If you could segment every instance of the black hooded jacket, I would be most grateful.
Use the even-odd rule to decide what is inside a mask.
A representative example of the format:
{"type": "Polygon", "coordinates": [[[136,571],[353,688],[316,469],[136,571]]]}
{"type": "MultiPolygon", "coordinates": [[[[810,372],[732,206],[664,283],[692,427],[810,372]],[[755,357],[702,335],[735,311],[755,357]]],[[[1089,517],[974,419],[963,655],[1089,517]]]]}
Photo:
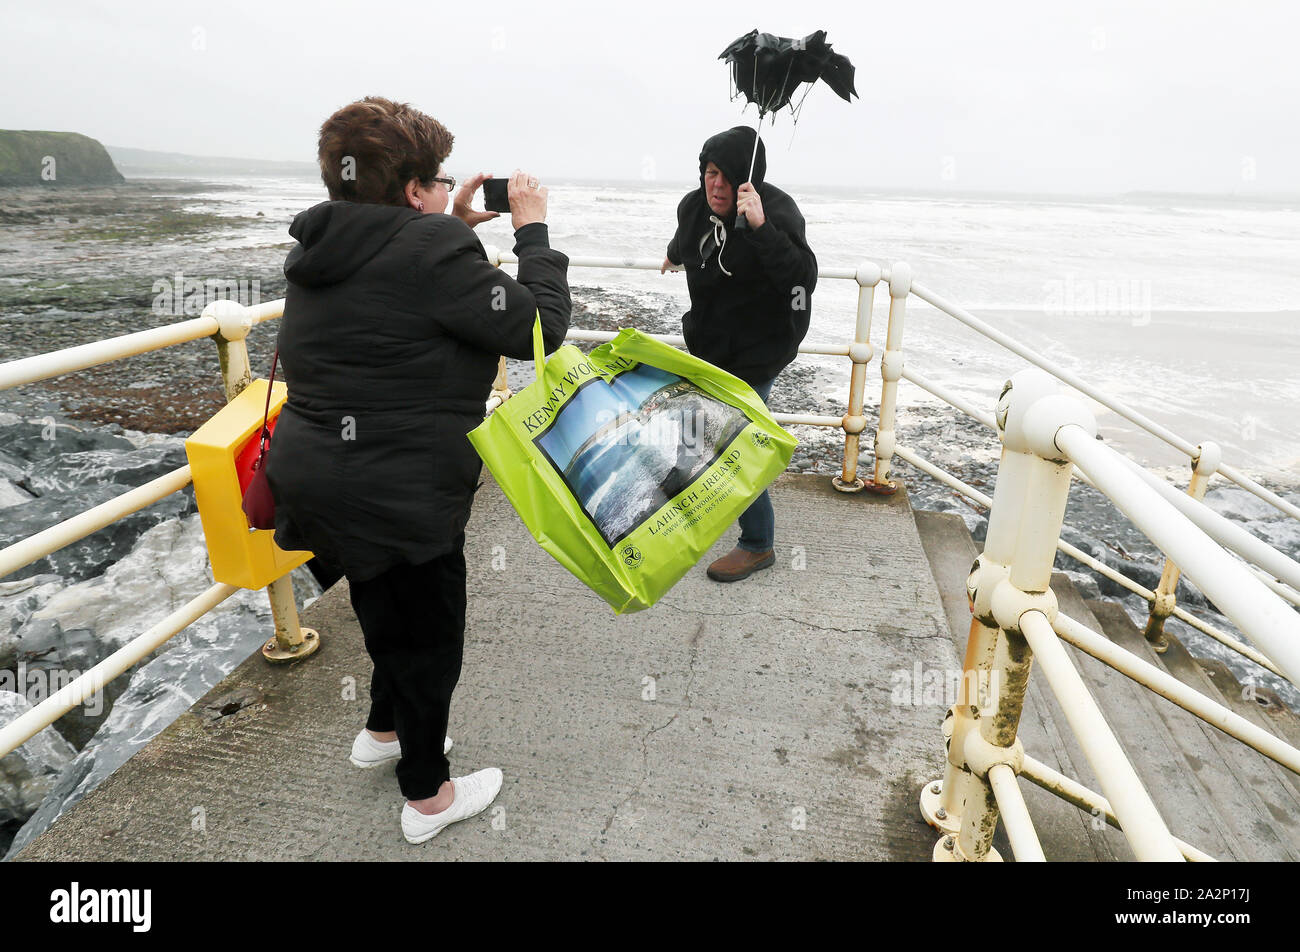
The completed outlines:
{"type": "Polygon", "coordinates": [[[561,344],[570,321],[567,256],[549,248],[546,224],[531,224],[517,230],[518,282],[490,263],[473,231],[457,217],[392,206],[329,201],[298,214],[289,231],[298,242],[283,265],[289,285],[277,343],[289,396],[273,437],[266,473],[276,502],[276,542],[285,550],[310,549],[357,581],[372,578],[403,562],[418,564],[448,552],[467,521],[482,462],[465,435],[482,421],[499,355],[531,359],[534,318],[539,311],[548,352],[561,344]]]}
{"type": "Polygon", "coordinates": [[[817,261],[805,238],[804,220],[792,197],[764,180],[766,168],[764,144],[759,141],[752,179],[762,202],[766,220],[761,228],[735,231],[735,213],[716,217],[705,198],[704,169],[711,160],[737,190],[745,181],[753,151],[755,131],[741,125],[707,139],[699,156],[701,184],[678,204],[678,228],[666,251],[669,260],[685,268],[692,308],[682,317],[683,332],[690,352],[755,385],[773,379],[795,356],[810,324],[811,296],[817,281],[817,261]],[[720,253],[714,235],[720,233],[724,238],[720,253]]]}

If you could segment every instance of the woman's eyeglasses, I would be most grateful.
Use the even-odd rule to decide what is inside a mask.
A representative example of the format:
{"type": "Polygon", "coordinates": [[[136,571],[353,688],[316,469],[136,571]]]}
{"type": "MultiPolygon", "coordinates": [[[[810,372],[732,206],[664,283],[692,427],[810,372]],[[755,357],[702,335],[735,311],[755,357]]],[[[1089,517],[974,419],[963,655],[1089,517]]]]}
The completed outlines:
{"type": "Polygon", "coordinates": [[[449,193],[454,190],[456,183],[456,179],[453,177],[433,177],[432,182],[445,184],[449,193]]]}

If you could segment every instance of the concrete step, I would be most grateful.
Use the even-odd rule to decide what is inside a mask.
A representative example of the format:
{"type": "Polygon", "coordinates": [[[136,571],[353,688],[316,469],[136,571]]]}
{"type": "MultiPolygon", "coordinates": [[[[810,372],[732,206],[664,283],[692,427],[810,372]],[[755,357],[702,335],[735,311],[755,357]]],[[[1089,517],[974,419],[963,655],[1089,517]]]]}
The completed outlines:
{"type": "MultiPolygon", "coordinates": [[[[1287,733],[1293,726],[1294,717],[1277,696],[1270,691],[1264,705],[1246,697],[1242,686],[1222,662],[1193,658],[1182,643],[1167,633],[1170,648],[1161,655],[1155,652],[1121,606],[1112,602],[1096,602],[1094,606],[1108,637],[1145,660],[1154,661],[1185,683],[1255,724],[1294,745],[1296,740],[1287,733]],[[1283,711],[1289,718],[1270,712],[1270,708],[1283,711]]],[[[1211,735],[1231,747],[1235,755],[1244,751],[1249,774],[1257,780],[1256,790],[1281,790],[1277,796],[1270,794],[1267,805],[1270,815],[1283,811],[1300,796],[1300,777],[1214,728],[1200,722],[1211,735]]]]}
{"type": "MultiPolygon", "coordinates": [[[[1167,720],[1159,706],[1168,703],[1142,686],[1086,654],[1069,646],[1065,649],[1171,832],[1217,859],[1283,858],[1287,847],[1274,836],[1265,835],[1259,842],[1249,837],[1233,815],[1225,815],[1212,793],[1187,766],[1181,733],[1199,730],[1193,718],[1167,720]]],[[[1054,572],[1052,583],[1060,611],[1097,632],[1103,628],[1066,575],[1054,572]]],[[[1257,805],[1246,801],[1253,817],[1257,805]]],[[[1054,694],[1049,701],[1060,711],[1054,694]]],[[[1102,791],[1099,783],[1091,789],[1102,791]]]]}
{"type": "Polygon", "coordinates": [[[1250,685],[1248,690],[1221,660],[1194,658],[1193,662],[1200,667],[1229,702],[1231,706],[1239,702],[1242,708],[1251,712],[1251,718],[1294,746],[1300,747],[1300,719],[1274,691],[1260,685],[1250,685]]]}
{"type": "MultiPolygon", "coordinates": [[[[1147,653],[1140,655],[1145,658],[1153,657],[1170,673],[1181,681],[1217,700],[1295,746],[1300,747],[1300,719],[1274,691],[1262,686],[1252,685],[1249,692],[1224,663],[1218,660],[1196,657],[1191,654],[1182,640],[1166,629],[1168,648],[1164,653],[1156,653],[1147,646],[1147,653]]],[[[1115,619],[1117,629],[1127,637],[1129,633],[1121,618],[1122,608],[1113,602],[1088,602],[1096,609],[1115,619]]]]}
{"type": "MultiPolygon", "coordinates": [[[[1300,860],[1300,803],[1275,764],[1172,703],[1124,678],[1159,722],[1158,732],[1173,743],[1173,756],[1161,763],[1160,773],[1143,773],[1141,764],[1135,763],[1160,811],[1176,834],[1217,858],[1227,860],[1300,860]],[[1214,834],[1223,836],[1223,845],[1215,846],[1214,834]]],[[[1140,658],[1158,664],[1158,657],[1119,603],[1095,601],[1088,606],[1100,624],[1095,629],[1140,658]]],[[[1132,753],[1127,735],[1120,739],[1132,753]]]]}
{"type": "MultiPolygon", "coordinates": [[[[1081,651],[1067,646],[1067,651],[1150,796],[1172,833],[1218,859],[1251,858],[1255,853],[1239,855],[1238,832],[1228,818],[1220,814],[1211,796],[1187,767],[1176,730],[1195,729],[1190,721],[1172,729],[1156,706],[1165,702],[1147,689],[1081,651]]],[[[1102,627],[1064,573],[1054,573],[1052,583],[1060,611],[1099,633],[1102,627]]]]}
{"type": "MultiPolygon", "coordinates": [[[[1166,670],[1181,681],[1232,707],[1231,701],[1244,701],[1244,707],[1234,709],[1293,745],[1300,748],[1300,719],[1275,692],[1265,687],[1253,685],[1248,693],[1222,661],[1194,657],[1178,637],[1166,629],[1168,648],[1165,652],[1157,654],[1152,651],[1142,657],[1154,656],[1166,670]],[[1266,717],[1254,717],[1261,712],[1266,717]]],[[[1100,610],[1118,619],[1113,611],[1119,606],[1108,602],[1089,602],[1089,606],[1104,605],[1100,610]]],[[[1119,631],[1126,632],[1124,625],[1120,624],[1119,631]]]]}
{"type": "MultiPolygon", "coordinates": [[[[1046,856],[1053,861],[1108,861],[1132,859],[1132,853],[1121,833],[1026,780],[1020,785],[1046,856]]],[[[915,511],[915,518],[925,552],[936,580],[958,657],[964,657],[971,617],[964,586],[978,550],[962,519],[955,514],[915,511]]],[[[1097,783],[1058,706],[1053,703],[1041,678],[1030,678],[1018,734],[1027,754],[1096,791],[1097,783]]],[[[994,843],[1004,858],[1011,859],[1011,852],[1000,824],[994,843]]]]}
{"type": "MultiPolygon", "coordinates": [[[[1271,791],[1279,786],[1272,773],[1281,768],[1087,655],[1067,646],[1068,653],[1173,833],[1219,859],[1297,859],[1291,817],[1300,817],[1294,807],[1271,791]],[[1274,811],[1285,811],[1288,817],[1279,821],[1274,811]]],[[[959,516],[918,512],[915,519],[939,587],[955,644],[963,654],[970,621],[964,580],[978,551],[959,516]]],[[[1095,830],[1090,816],[1025,783],[1023,787],[1048,859],[1132,858],[1126,842],[1114,829],[1095,830]]],[[[1041,676],[1031,677],[1019,734],[1028,753],[1096,791],[1101,789],[1070,730],[1062,710],[1041,676]]],[[[1105,630],[1092,608],[1108,616],[1115,603],[1085,603],[1067,577],[1057,572],[1052,583],[1061,611],[1097,631],[1105,630]]],[[[1254,719],[1269,716],[1256,710],[1254,719]]]]}

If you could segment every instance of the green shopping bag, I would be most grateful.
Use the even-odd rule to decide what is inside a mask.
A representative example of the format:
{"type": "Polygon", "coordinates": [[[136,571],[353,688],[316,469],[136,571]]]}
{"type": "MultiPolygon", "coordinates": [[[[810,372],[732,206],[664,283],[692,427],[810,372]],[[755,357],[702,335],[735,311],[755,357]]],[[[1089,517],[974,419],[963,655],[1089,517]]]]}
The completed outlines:
{"type": "Polygon", "coordinates": [[[539,545],[621,614],[649,607],[687,572],[787,465],[798,442],[774,420],[759,397],[739,378],[630,328],[587,355],[572,345],[562,346],[546,361],[539,319],[534,326],[536,381],[503,403],[468,437],[539,545]]]}

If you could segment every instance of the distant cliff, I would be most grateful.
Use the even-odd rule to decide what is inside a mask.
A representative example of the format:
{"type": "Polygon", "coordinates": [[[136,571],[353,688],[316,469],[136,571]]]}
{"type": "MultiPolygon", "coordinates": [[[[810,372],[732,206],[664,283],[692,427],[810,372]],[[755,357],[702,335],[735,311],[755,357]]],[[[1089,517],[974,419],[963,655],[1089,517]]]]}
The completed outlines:
{"type": "Polygon", "coordinates": [[[282,176],[318,178],[321,172],[315,161],[295,161],[203,156],[153,151],[110,145],[106,148],[118,168],[130,173],[133,178],[159,175],[167,177],[240,176],[282,176]]]}
{"type": "Polygon", "coordinates": [[[0,186],[39,185],[90,185],[123,183],[125,179],[115,166],[105,147],[95,139],[77,133],[37,131],[0,130],[0,186]]]}

